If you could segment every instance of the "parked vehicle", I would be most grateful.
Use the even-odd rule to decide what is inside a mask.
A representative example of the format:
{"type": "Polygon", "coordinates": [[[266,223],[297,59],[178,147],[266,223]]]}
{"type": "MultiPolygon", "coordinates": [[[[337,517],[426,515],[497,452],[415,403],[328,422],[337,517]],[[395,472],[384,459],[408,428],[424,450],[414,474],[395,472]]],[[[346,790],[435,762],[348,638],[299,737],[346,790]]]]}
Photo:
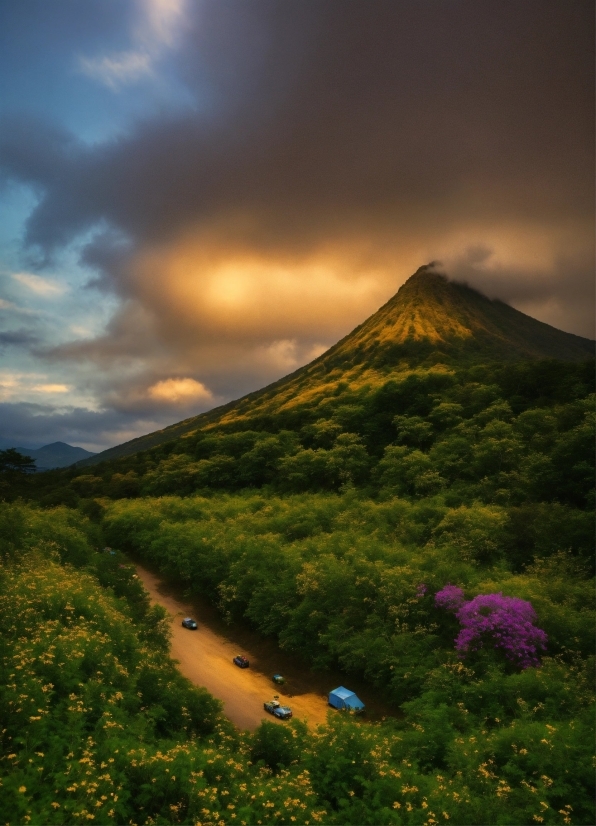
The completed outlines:
{"type": "Polygon", "coordinates": [[[278,674],[274,674],[272,678],[273,682],[277,685],[282,685],[286,682],[282,675],[278,674]]]}
{"type": "Polygon", "coordinates": [[[198,626],[195,620],[189,617],[187,617],[182,620],[182,627],[183,627],[190,630],[197,630],[198,626]]]}
{"type": "Polygon", "coordinates": [[[233,663],[237,665],[238,667],[243,668],[249,668],[249,660],[245,656],[241,655],[236,655],[233,659],[233,663]]]}
{"type": "Polygon", "coordinates": [[[292,711],[289,707],[283,706],[276,700],[272,700],[264,703],[264,709],[269,713],[278,718],[283,720],[291,718],[293,715],[292,711]]]}

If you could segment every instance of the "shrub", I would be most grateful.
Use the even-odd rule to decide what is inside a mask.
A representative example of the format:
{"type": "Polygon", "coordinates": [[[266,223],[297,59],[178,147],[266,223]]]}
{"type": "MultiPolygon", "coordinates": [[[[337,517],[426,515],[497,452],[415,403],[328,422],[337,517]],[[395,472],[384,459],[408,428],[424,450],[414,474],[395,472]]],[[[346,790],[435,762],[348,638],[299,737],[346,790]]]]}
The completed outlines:
{"type": "Polygon", "coordinates": [[[489,642],[495,647],[503,650],[507,659],[522,668],[539,665],[538,652],[546,650],[547,636],[545,632],[535,626],[536,615],[529,601],[497,594],[479,595],[472,600],[462,604],[457,613],[462,628],[455,642],[456,648],[462,656],[471,651],[477,650],[489,642]]]}

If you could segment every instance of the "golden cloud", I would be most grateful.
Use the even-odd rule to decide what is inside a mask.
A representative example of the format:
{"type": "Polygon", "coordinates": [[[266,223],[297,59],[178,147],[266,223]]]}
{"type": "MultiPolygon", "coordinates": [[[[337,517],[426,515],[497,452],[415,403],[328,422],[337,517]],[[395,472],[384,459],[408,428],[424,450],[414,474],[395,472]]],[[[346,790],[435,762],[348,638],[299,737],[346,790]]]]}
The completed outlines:
{"type": "Polygon", "coordinates": [[[408,261],[401,276],[378,255],[371,256],[367,238],[351,245],[344,240],[296,254],[283,249],[267,250],[241,243],[232,244],[226,234],[197,231],[160,246],[145,247],[136,257],[129,272],[129,289],[142,306],[149,310],[162,341],[177,342],[189,353],[219,341],[219,347],[244,347],[258,352],[258,361],[270,354],[274,361],[295,367],[292,351],[306,342],[319,353],[377,309],[410,274],[408,261]]]}
{"type": "Polygon", "coordinates": [[[43,383],[45,384],[32,385],[31,390],[43,393],[64,393],[69,392],[70,389],[68,385],[63,384],[51,383],[43,383]]]}
{"type": "MultiPolygon", "coordinates": [[[[457,278],[462,259],[469,263],[463,277],[482,288],[490,286],[493,295],[516,302],[517,290],[510,290],[510,281],[526,282],[534,294],[542,292],[537,285],[542,281],[548,294],[561,257],[580,246],[583,258],[590,259],[589,233],[576,222],[555,226],[481,220],[429,232],[409,223],[380,227],[365,226],[319,245],[312,244],[303,252],[251,244],[245,239],[231,242],[228,231],[198,229],[160,246],[146,246],[136,257],[129,272],[129,289],[152,317],[158,337],[190,355],[218,341],[220,347],[248,347],[260,361],[268,348],[274,361],[292,368],[298,363],[291,356],[292,342],[324,349],[378,309],[421,264],[437,259],[445,262],[447,272],[457,278]],[[488,251],[481,257],[471,262],[471,247],[488,251]]],[[[551,321],[545,302],[544,321],[551,321]]],[[[535,301],[532,310],[542,317],[535,301]]]]}
{"type": "Polygon", "coordinates": [[[153,400],[175,404],[193,402],[206,402],[211,401],[213,397],[211,392],[201,383],[191,378],[170,378],[157,382],[148,389],[147,394],[153,400]]]}
{"type": "Polygon", "coordinates": [[[48,381],[48,376],[43,374],[7,371],[2,371],[0,375],[0,401],[4,402],[11,401],[15,399],[35,401],[39,400],[39,394],[46,396],[68,393],[72,388],[66,384],[48,381]]]}

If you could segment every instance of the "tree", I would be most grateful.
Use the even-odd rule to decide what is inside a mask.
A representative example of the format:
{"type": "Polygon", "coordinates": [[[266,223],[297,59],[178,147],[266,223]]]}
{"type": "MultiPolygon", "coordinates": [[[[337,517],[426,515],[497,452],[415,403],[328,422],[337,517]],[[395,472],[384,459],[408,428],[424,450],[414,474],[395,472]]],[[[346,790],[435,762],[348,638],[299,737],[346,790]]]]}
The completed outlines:
{"type": "Polygon", "coordinates": [[[276,773],[296,760],[300,754],[296,736],[291,728],[282,727],[264,720],[253,735],[251,752],[252,760],[256,762],[261,760],[276,773]]]}
{"type": "Polygon", "coordinates": [[[13,473],[26,474],[35,472],[36,468],[35,460],[18,452],[15,448],[0,451],[0,473],[13,473]]]}

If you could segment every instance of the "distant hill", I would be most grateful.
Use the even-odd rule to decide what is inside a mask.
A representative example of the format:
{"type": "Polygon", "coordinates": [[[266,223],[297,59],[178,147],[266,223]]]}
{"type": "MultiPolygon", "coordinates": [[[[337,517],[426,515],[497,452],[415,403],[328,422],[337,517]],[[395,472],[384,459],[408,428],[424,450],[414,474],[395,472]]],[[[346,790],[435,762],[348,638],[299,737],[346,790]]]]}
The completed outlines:
{"type": "Polygon", "coordinates": [[[315,404],[327,395],[341,393],[341,386],[354,388],[365,384],[374,385],[387,380],[392,374],[435,367],[447,370],[473,364],[553,359],[561,361],[580,362],[594,358],[595,342],[560,330],[530,317],[499,300],[489,298],[469,286],[451,281],[436,272],[433,264],[419,268],[389,301],[367,320],[317,359],[288,376],[241,399],[97,454],[81,463],[86,465],[133,454],[214,425],[241,425],[241,421],[269,415],[310,403],[315,404]]]}
{"type": "Polygon", "coordinates": [[[19,447],[15,448],[18,452],[35,460],[37,470],[47,470],[56,468],[67,467],[81,460],[90,458],[97,455],[80,447],[76,447],[62,442],[56,442],[37,449],[30,449],[19,447]]]}

